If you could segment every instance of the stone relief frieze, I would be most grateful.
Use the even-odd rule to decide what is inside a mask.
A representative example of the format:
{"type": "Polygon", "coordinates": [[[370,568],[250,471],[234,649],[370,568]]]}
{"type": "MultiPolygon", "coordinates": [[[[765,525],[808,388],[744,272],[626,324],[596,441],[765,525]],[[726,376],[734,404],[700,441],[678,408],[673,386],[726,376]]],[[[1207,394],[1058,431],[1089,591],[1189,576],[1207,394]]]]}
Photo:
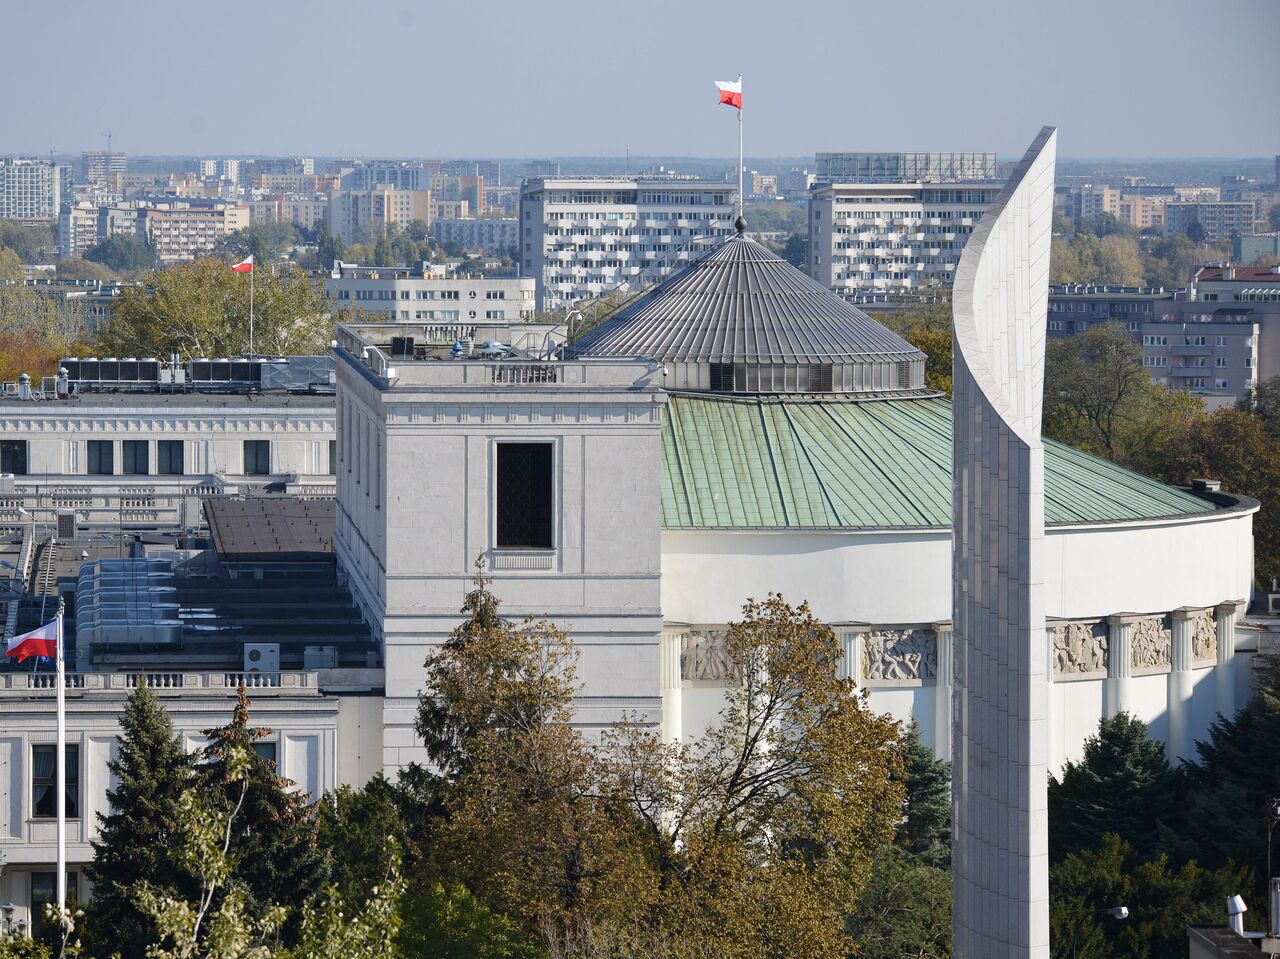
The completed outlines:
{"type": "Polygon", "coordinates": [[[1168,616],[1139,619],[1133,623],[1131,637],[1132,668],[1154,670],[1167,669],[1170,664],[1172,641],[1171,623],[1168,616]]]}
{"type": "Polygon", "coordinates": [[[1217,659],[1217,632],[1215,619],[1212,612],[1206,611],[1195,618],[1192,624],[1192,643],[1193,661],[1200,662],[1217,659]]]}
{"type": "Polygon", "coordinates": [[[1049,631],[1053,646],[1054,677],[1078,674],[1105,674],[1108,667],[1107,663],[1109,632],[1107,624],[1102,622],[1084,622],[1080,623],[1066,623],[1050,626],[1049,631]]]}
{"type": "Polygon", "coordinates": [[[693,629],[681,635],[681,679],[687,681],[727,684],[734,676],[734,666],[725,643],[726,629],[693,629]]]}
{"type": "Polygon", "coordinates": [[[869,682],[892,683],[896,682],[930,684],[936,682],[937,662],[936,637],[930,628],[893,630],[873,630],[863,635],[863,678],[869,682]]]}

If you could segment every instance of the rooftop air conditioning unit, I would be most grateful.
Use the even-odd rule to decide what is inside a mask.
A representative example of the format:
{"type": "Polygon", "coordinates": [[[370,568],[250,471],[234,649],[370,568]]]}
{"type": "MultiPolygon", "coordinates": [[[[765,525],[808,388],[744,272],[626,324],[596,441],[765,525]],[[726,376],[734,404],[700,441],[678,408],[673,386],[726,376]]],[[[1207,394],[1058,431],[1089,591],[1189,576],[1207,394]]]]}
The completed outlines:
{"type": "Polygon", "coordinates": [[[1272,592],[1267,594],[1267,607],[1269,615],[1280,615],[1280,592],[1272,592]]]}
{"type": "Polygon", "coordinates": [[[280,645],[276,643],[263,643],[261,644],[245,644],[244,649],[244,673],[269,673],[280,672],[280,645]]]}

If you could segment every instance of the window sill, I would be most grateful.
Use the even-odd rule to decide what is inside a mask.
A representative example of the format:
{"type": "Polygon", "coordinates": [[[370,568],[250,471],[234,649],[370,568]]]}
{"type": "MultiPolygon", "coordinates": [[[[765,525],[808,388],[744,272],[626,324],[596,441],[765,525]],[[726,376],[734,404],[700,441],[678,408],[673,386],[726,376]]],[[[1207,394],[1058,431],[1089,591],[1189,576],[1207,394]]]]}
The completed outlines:
{"type": "Polygon", "coordinates": [[[513,548],[495,548],[490,551],[492,570],[549,570],[554,568],[556,553],[555,549],[513,548]]]}

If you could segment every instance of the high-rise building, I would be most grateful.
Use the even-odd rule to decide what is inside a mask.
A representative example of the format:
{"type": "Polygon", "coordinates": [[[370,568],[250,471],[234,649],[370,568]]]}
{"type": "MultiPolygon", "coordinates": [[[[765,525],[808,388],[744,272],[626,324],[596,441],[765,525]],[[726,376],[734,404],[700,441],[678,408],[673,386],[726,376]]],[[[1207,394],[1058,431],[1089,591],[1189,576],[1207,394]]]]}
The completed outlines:
{"type": "Polygon", "coordinates": [[[82,182],[93,188],[106,189],[116,175],[123,175],[127,173],[127,154],[122,152],[89,151],[82,153],[81,164],[82,182]]]}
{"type": "Polygon", "coordinates": [[[864,291],[895,292],[950,285],[969,235],[1001,187],[998,182],[988,180],[965,182],[843,183],[814,186],[809,199],[809,275],[845,298],[855,298],[864,291]]]}
{"type": "Polygon", "coordinates": [[[451,218],[435,220],[432,225],[432,235],[439,243],[448,244],[455,243],[467,248],[480,248],[492,252],[517,249],[520,220],[513,218],[451,218]]]}
{"type": "Polygon", "coordinates": [[[595,297],[644,280],[643,276],[660,277],[705,251],[708,239],[731,235],[738,191],[726,183],[670,177],[607,177],[539,178],[525,180],[520,198],[520,262],[522,274],[537,279],[539,308],[543,310],[561,309],[576,300],[595,297]]]}
{"type": "Polygon", "coordinates": [[[64,167],[45,160],[19,157],[0,158],[0,219],[27,221],[52,221],[57,219],[65,192],[64,167]]]}
{"type": "Polygon", "coordinates": [[[138,211],[138,235],[146,239],[162,263],[171,263],[194,259],[197,255],[211,251],[220,239],[227,235],[250,225],[249,207],[218,202],[197,205],[181,201],[142,208],[138,211]]]}
{"type": "Polygon", "coordinates": [[[448,160],[442,162],[442,172],[447,175],[460,176],[480,176],[487,182],[495,185],[501,182],[502,167],[500,161],[492,160],[448,160]]]}
{"type": "Polygon", "coordinates": [[[994,180],[999,178],[996,153],[929,152],[925,153],[879,152],[828,152],[816,154],[817,180],[824,183],[994,180]]]}
{"type": "Polygon", "coordinates": [[[329,233],[348,243],[372,240],[380,236],[391,223],[405,229],[416,219],[430,225],[432,196],[430,190],[408,190],[385,187],[365,190],[340,190],[329,193],[327,216],[329,233]]]}
{"type": "Polygon", "coordinates": [[[1170,202],[1165,205],[1164,228],[1167,237],[1199,228],[1203,242],[1212,244],[1238,236],[1251,235],[1254,231],[1256,207],[1253,202],[1204,201],[1200,202],[1170,202]]]}
{"type": "Polygon", "coordinates": [[[93,204],[85,202],[63,204],[59,215],[57,240],[59,258],[82,257],[92,249],[98,242],[97,228],[98,210],[93,204]]]}
{"type": "Polygon", "coordinates": [[[466,202],[471,215],[483,216],[485,212],[485,180],[482,175],[464,174],[437,174],[429,176],[428,183],[433,196],[437,200],[460,200],[466,202]]]}
{"type": "Polygon", "coordinates": [[[386,187],[406,191],[425,191],[431,189],[430,178],[434,175],[433,171],[417,163],[386,161],[375,161],[346,170],[341,176],[341,190],[363,191],[386,187]]]}

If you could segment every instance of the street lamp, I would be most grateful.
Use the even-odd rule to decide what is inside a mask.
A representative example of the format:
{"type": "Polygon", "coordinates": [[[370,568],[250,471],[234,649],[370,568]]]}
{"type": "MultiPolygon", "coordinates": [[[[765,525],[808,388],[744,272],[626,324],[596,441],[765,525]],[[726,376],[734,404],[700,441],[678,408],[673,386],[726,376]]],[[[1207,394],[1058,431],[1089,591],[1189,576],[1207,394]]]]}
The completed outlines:
{"type": "Polygon", "coordinates": [[[1107,916],[1119,920],[1127,919],[1129,915],[1128,907],[1124,905],[1093,910],[1081,916],[1075,927],[1071,953],[1072,959],[1077,959],[1078,938],[1085,919],[1095,915],[1107,916]]]}

